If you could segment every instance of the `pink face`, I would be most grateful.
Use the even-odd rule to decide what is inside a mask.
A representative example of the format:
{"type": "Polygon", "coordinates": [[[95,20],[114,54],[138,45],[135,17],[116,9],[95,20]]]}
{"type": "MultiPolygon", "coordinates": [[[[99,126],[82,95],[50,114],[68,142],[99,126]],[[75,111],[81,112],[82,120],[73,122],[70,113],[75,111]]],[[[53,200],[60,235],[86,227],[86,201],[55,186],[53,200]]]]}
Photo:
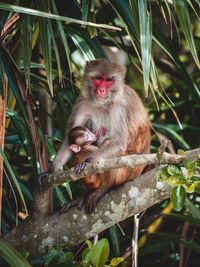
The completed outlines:
{"type": "Polygon", "coordinates": [[[96,75],[92,77],[92,80],[95,87],[95,93],[96,97],[104,99],[107,95],[110,88],[115,82],[115,81],[114,77],[110,77],[103,75],[96,75]]]}
{"type": "Polygon", "coordinates": [[[85,132],[85,137],[84,135],[85,140],[86,140],[91,143],[95,142],[97,138],[96,134],[91,132],[88,128],[85,132]]]}

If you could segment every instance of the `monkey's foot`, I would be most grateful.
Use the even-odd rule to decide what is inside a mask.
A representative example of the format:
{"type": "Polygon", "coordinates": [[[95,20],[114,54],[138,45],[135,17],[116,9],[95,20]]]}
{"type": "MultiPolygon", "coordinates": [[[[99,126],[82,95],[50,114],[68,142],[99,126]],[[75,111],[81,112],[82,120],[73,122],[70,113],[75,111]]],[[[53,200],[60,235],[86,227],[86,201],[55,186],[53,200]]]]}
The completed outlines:
{"type": "Polygon", "coordinates": [[[83,199],[83,203],[81,203],[85,208],[86,213],[90,214],[95,211],[95,209],[97,205],[97,204],[102,197],[107,193],[105,192],[108,192],[110,188],[106,186],[102,186],[100,187],[96,190],[94,192],[90,193],[83,199]]]}
{"type": "Polygon", "coordinates": [[[80,199],[79,199],[69,202],[65,203],[60,212],[60,213],[64,213],[68,212],[68,210],[72,208],[73,207],[75,207],[76,205],[79,210],[82,209],[84,200],[84,198],[80,199]]]}
{"type": "Polygon", "coordinates": [[[87,164],[91,163],[92,159],[90,156],[89,158],[87,158],[84,162],[77,164],[74,168],[76,173],[82,173],[80,172],[84,170],[84,169],[87,165],[87,164]]]}
{"type": "Polygon", "coordinates": [[[80,199],[75,200],[67,203],[65,203],[60,212],[61,213],[66,213],[70,209],[73,207],[77,206],[77,207],[80,211],[84,206],[85,208],[86,213],[91,214],[95,209],[99,200],[103,197],[104,194],[109,191],[110,188],[106,186],[101,186],[101,187],[91,193],[89,193],[84,197],[80,199]]]}

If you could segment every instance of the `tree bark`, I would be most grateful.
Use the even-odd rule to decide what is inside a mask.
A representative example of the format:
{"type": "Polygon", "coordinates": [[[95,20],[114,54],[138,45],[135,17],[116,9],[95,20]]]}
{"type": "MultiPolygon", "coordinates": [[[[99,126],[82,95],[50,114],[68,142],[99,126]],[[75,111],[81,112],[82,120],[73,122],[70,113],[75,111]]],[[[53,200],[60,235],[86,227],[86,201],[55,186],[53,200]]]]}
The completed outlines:
{"type": "Polygon", "coordinates": [[[169,197],[169,187],[165,184],[163,184],[163,188],[159,189],[156,187],[157,183],[158,167],[144,174],[118,188],[113,190],[100,200],[94,213],[90,214],[86,214],[84,210],[78,210],[77,208],[73,208],[66,213],[60,214],[57,212],[51,215],[46,215],[33,213],[28,219],[4,237],[18,250],[25,249],[29,251],[32,257],[46,253],[50,249],[57,244],[62,245],[66,243],[70,245],[76,245],[85,240],[112,226],[112,225],[138,213],[164,199],[169,197]]]}
{"type": "MultiPolygon", "coordinates": [[[[34,212],[23,222],[4,237],[8,241],[18,250],[25,249],[29,251],[31,258],[45,253],[55,245],[64,245],[62,244],[76,245],[85,240],[108,228],[114,224],[138,213],[169,197],[170,187],[165,183],[158,182],[157,178],[159,174],[159,169],[163,167],[161,164],[152,170],[117,188],[116,188],[107,194],[100,200],[94,213],[90,214],[86,214],[84,210],[78,210],[77,208],[73,208],[66,213],[62,214],[58,212],[48,215],[39,214],[34,212]]],[[[200,153],[200,148],[186,153],[186,158],[195,159],[200,153]]],[[[41,194],[41,199],[44,194],[42,191],[37,194],[41,194]]],[[[67,174],[64,178],[68,179],[67,174]]],[[[55,181],[54,180],[51,176],[51,181],[55,181]]],[[[59,175],[65,175],[60,173],[59,175]]],[[[49,185],[51,188],[52,184],[49,185]]]]}

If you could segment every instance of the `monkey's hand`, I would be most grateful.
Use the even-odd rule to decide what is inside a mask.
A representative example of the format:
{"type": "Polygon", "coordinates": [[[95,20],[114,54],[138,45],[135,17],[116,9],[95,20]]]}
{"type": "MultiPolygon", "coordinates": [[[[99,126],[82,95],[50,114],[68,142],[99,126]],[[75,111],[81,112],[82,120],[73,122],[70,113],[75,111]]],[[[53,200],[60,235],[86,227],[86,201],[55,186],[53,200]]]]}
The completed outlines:
{"type": "Polygon", "coordinates": [[[76,173],[81,173],[87,165],[88,164],[92,162],[92,158],[90,157],[88,158],[83,162],[76,165],[75,168],[74,167],[76,173]]]}
{"type": "Polygon", "coordinates": [[[39,186],[41,191],[43,186],[43,182],[50,174],[50,173],[47,169],[47,171],[40,173],[38,177],[37,176],[39,186]]]}

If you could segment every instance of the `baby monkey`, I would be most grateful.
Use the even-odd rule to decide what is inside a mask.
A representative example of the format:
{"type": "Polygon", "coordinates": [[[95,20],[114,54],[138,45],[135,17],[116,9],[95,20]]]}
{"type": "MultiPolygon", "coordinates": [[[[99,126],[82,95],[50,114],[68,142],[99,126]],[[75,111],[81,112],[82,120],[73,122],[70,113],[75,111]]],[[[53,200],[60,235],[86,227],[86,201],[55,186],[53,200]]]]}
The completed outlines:
{"type": "MultiPolygon", "coordinates": [[[[89,159],[91,153],[99,149],[97,146],[93,145],[97,139],[98,130],[94,133],[92,132],[87,128],[80,126],[79,126],[72,128],[69,132],[68,137],[69,145],[69,149],[73,152],[74,152],[73,158],[73,162],[75,166],[80,163],[84,162],[87,159],[89,159]]],[[[99,188],[101,184],[101,180],[99,174],[94,174],[96,175],[87,176],[82,179],[83,183],[87,189],[88,191],[92,191],[95,189],[99,188]]],[[[61,212],[65,212],[72,207],[77,205],[80,210],[83,207],[84,199],[81,200],[79,199],[65,204],[63,207],[61,212]]]]}

